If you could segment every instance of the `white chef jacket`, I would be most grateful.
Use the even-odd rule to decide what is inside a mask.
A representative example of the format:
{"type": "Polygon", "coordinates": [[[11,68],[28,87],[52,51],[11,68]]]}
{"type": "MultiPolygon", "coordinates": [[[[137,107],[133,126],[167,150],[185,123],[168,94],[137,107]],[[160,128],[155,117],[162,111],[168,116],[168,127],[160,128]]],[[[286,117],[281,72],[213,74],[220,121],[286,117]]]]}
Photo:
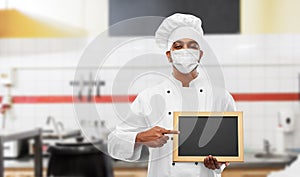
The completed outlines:
{"type": "MultiPolygon", "coordinates": [[[[189,87],[182,87],[182,83],[174,78],[166,81],[156,86],[146,89],[140,93],[131,105],[131,110],[124,122],[117,126],[115,130],[108,136],[108,151],[111,156],[117,159],[128,161],[135,161],[140,160],[142,145],[136,145],[135,141],[137,133],[147,130],[155,126],[159,126],[171,130],[173,129],[173,111],[193,111],[197,112],[206,111],[236,111],[235,103],[232,97],[225,89],[219,88],[213,88],[208,81],[199,75],[198,77],[190,82],[189,87]]],[[[164,146],[156,148],[149,148],[148,177],[220,177],[225,165],[223,164],[220,169],[212,170],[205,167],[203,163],[176,162],[174,166],[172,159],[173,144],[171,138],[170,138],[164,146]]]]}

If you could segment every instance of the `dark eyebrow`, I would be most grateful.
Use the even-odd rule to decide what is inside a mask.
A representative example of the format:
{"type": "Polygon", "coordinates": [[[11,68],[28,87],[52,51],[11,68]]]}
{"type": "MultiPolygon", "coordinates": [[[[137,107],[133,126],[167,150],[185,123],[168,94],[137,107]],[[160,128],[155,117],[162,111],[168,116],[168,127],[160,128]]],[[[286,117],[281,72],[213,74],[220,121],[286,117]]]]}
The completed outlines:
{"type": "MultiPolygon", "coordinates": [[[[195,41],[190,41],[186,44],[190,45],[193,44],[197,44],[199,47],[199,44],[195,41]]],[[[177,43],[181,44],[182,46],[184,43],[184,42],[179,40],[177,42],[176,40],[173,44],[173,45],[177,43]]]]}
{"type": "Polygon", "coordinates": [[[182,44],[180,45],[184,44],[182,41],[178,40],[179,41],[175,41],[173,44],[173,45],[177,43],[182,44]]]}
{"type": "Polygon", "coordinates": [[[199,44],[195,41],[192,41],[188,42],[189,46],[191,44],[197,44],[199,47],[199,44]]]}

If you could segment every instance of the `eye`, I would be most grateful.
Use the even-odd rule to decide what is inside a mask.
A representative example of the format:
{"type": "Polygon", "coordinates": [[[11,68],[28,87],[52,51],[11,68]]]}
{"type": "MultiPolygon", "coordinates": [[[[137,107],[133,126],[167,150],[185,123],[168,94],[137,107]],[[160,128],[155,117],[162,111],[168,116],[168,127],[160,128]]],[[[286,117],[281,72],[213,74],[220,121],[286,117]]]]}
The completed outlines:
{"type": "Polygon", "coordinates": [[[182,47],[182,45],[177,45],[179,44],[175,45],[172,47],[175,49],[181,49],[182,47]]]}
{"type": "Polygon", "coordinates": [[[194,49],[199,49],[199,48],[198,44],[194,43],[192,44],[191,45],[190,43],[189,48],[194,49]]]}

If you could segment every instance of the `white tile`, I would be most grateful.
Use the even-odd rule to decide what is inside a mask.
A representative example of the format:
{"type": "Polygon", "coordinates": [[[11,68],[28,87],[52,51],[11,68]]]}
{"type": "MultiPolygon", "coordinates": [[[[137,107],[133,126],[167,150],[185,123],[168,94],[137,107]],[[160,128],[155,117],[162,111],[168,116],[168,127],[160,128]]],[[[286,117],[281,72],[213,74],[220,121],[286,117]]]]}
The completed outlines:
{"type": "Polygon", "coordinates": [[[273,35],[265,35],[264,38],[265,47],[268,48],[276,49],[279,50],[280,48],[280,43],[279,45],[280,41],[279,43],[280,38],[279,35],[275,35],[271,34],[273,35]]]}
{"type": "Polygon", "coordinates": [[[271,48],[267,47],[264,51],[264,57],[266,61],[265,62],[270,64],[273,63],[279,63],[281,60],[281,55],[279,54],[281,54],[280,50],[282,49],[278,48],[271,48]]]}
{"type": "Polygon", "coordinates": [[[262,150],[263,148],[263,143],[264,137],[263,132],[258,131],[254,131],[253,133],[252,131],[252,140],[251,145],[253,149],[258,150],[262,150]]]}

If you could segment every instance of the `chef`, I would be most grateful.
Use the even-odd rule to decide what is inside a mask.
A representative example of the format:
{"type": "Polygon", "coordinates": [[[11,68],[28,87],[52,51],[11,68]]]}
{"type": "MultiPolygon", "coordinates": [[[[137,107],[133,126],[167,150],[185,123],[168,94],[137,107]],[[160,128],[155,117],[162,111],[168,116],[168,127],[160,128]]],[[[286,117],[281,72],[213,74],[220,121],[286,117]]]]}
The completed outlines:
{"type": "Polygon", "coordinates": [[[155,36],[156,42],[158,46],[166,50],[166,56],[172,69],[172,77],[158,85],[148,88],[140,93],[131,105],[129,113],[126,118],[108,137],[108,150],[110,155],[115,158],[127,161],[138,161],[141,157],[141,151],[143,146],[149,148],[148,177],[212,177],[221,176],[221,172],[229,163],[220,163],[213,156],[209,155],[205,158],[204,162],[197,162],[193,163],[187,162],[179,162],[173,163],[172,158],[173,145],[172,140],[172,134],[176,134],[181,133],[173,129],[173,111],[193,111],[197,112],[206,111],[235,111],[235,104],[231,95],[225,90],[221,88],[216,89],[205,72],[199,69],[200,62],[205,54],[203,32],[201,25],[201,20],[193,15],[177,13],[166,18],[161,24],[157,30],[155,36]]]}

